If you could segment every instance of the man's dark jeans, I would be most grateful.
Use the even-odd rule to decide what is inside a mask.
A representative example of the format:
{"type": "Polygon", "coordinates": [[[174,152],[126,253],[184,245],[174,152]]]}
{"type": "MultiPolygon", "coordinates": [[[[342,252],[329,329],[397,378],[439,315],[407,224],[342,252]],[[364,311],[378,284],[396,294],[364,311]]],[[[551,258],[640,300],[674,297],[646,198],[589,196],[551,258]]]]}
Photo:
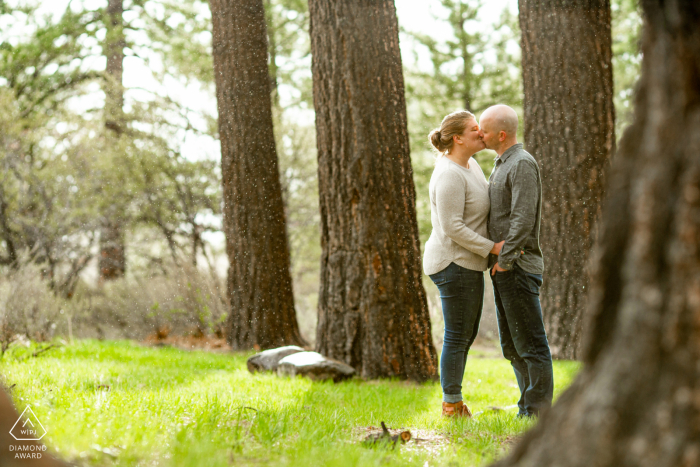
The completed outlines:
{"type": "Polygon", "coordinates": [[[453,403],[462,401],[462,381],[469,349],[477,335],[483,306],[484,284],[483,272],[466,269],[454,263],[450,263],[448,267],[430,277],[439,289],[441,300],[445,325],[444,340],[440,364],[440,375],[444,402],[453,403]]]}
{"type": "Polygon", "coordinates": [[[539,291],[542,284],[542,275],[530,274],[515,264],[511,270],[503,272],[496,272],[492,278],[501,345],[504,357],[511,362],[521,394],[518,404],[520,416],[538,415],[540,411],[551,406],[553,391],[553,377],[552,360],[543,321],[539,297],[539,291]]]}

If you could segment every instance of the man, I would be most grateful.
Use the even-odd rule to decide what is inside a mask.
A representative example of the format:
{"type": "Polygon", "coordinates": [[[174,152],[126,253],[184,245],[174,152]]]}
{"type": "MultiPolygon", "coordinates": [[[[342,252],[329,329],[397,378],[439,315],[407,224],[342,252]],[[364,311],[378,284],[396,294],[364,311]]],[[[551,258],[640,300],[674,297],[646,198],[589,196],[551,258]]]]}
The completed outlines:
{"type": "Polygon", "coordinates": [[[495,242],[505,241],[500,254],[490,256],[489,263],[493,285],[500,339],[504,357],[511,362],[520,389],[519,416],[537,416],[543,410],[551,406],[553,387],[552,359],[544,327],[539,296],[544,266],[542,253],[539,246],[539,236],[542,196],[539,168],[536,161],[517,141],[518,116],[513,109],[504,105],[496,105],[485,110],[480,119],[480,135],[488,149],[496,150],[495,166],[489,180],[490,210],[488,226],[489,238],[495,242]]]}

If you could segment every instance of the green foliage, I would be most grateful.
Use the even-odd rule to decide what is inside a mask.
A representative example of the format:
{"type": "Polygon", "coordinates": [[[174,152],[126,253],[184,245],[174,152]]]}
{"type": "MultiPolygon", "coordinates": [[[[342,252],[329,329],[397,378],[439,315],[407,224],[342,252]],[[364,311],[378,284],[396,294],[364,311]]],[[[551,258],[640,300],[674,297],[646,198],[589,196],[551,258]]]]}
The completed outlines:
{"type": "Polygon", "coordinates": [[[169,0],[141,0],[132,2],[133,20],[127,30],[140,31],[145,33],[145,40],[132,41],[135,54],[143,59],[151,71],[161,80],[167,75],[179,77],[198,83],[212,84],[214,79],[211,43],[211,17],[207,2],[196,0],[173,1],[169,0]]]}
{"type": "Polygon", "coordinates": [[[478,12],[483,5],[479,0],[439,0],[447,16],[436,18],[445,23],[454,38],[439,42],[430,35],[412,32],[408,33],[419,45],[415,50],[416,62],[421,46],[428,50],[432,66],[423,72],[418,69],[409,70],[407,90],[412,99],[423,103],[421,110],[426,117],[440,118],[454,109],[465,109],[477,113],[494,104],[507,102],[514,107],[519,107],[522,101],[520,80],[519,55],[508,51],[508,42],[519,40],[518,18],[505,9],[499,22],[491,30],[482,33],[479,28],[478,12]]]}
{"type": "MultiPolygon", "coordinates": [[[[79,341],[21,362],[9,357],[0,362],[6,386],[16,385],[11,395],[21,411],[28,403],[47,430],[46,444],[65,459],[109,466],[157,464],[168,466],[200,466],[205,458],[208,466],[249,465],[329,466],[400,465],[484,465],[503,455],[513,438],[532,426],[532,422],[517,419],[513,410],[496,413],[487,410],[472,420],[444,420],[440,415],[441,391],[438,383],[418,385],[397,381],[352,381],[336,384],[248,373],[245,364],[246,354],[218,354],[147,348],[127,341],[79,341]],[[431,440],[398,447],[394,450],[368,449],[358,442],[367,434],[366,427],[379,425],[382,420],[391,428],[407,427],[415,436],[431,440]]],[[[465,395],[475,414],[494,405],[504,407],[515,403],[518,393],[511,367],[505,359],[471,358],[466,368],[465,395]]],[[[555,362],[556,395],[569,385],[579,366],[576,362],[555,362]]]]}
{"type": "MultiPolygon", "coordinates": [[[[6,7],[4,19],[14,30],[23,32],[0,46],[0,103],[2,107],[0,159],[5,170],[1,182],[0,239],[0,263],[14,263],[21,251],[27,250],[32,261],[46,265],[47,274],[58,291],[70,296],[81,271],[93,256],[99,228],[105,218],[115,220],[131,233],[143,228],[151,228],[162,234],[174,258],[187,248],[195,262],[199,252],[205,253],[203,233],[218,229],[215,220],[220,211],[220,177],[217,163],[209,159],[189,160],[181,155],[180,144],[188,133],[206,133],[208,128],[200,129],[202,119],[174,100],[155,94],[147,101],[130,101],[123,118],[124,128],[117,133],[105,127],[104,110],[93,84],[103,85],[111,79],[93,65],[106,43],[98,40],[107,28],[105,8],[87,9],[83,3],[69,3],[58,19],[36,15],[37,5],[28,3],[12,9],[6,7]]],[[[193,40],[207,33],[202,14],[196,13],[196,4],[180,4],[157,0],[125,2],[126,50],[152,61],[160,52],[165,66],[158,76],[162,80],[166,75],[210,77],[184,65],[175,51],[184,43],[205,62],[200,68],[210,69],[210,55],[200,41],[193,40]],[[145,32],[147,42],[140,45],[145,32]]]]}
{"type": "Polygon", "coordinates": [[[83,60],[95,53],[89,45],[96,34],[95,25],[99,19],[99,13],[91,11],[74,12],[68,7],[56,22],[37,14],[37,5],[28,4],[12,8],[7,7],[3,14],[3,20],[7,21],[8,27],[33,31],[31,39],[26,41],[4,40],[0,43],[0,76],[5,80],[5,86],[13,92],[19,111],[19,118],[28,118],[40,112],[49,116],[67,99],[75,95],[79,86],[100,76],[97,71],[83,69],[80,65],[83,60]]]}
{"type": "Polygon", "coordinates": [[[641,60],[640,39],[642,24],[641,12],[638,0],[615,0],[611,1],[612,17],[613,60],[614,94],[614,100],[616,115],[616,136],[618,140],[622,135],[623,130],[632,122],[634,89],[640,74],[641,60]]]}
{"type": "Polygon", "coordinates": [[[91,12],[76,13],[68,8],[56,21],[37,15],[35,6],[24,5],[12,8],[5,6],[3,18],[9,29],[32,31],[27,39],[18,35],[0,45],[0,139],[0,160],[3,170],[0,180],[0,240],[0,263],[17,265],[21,254],[26,251],[28,259],[45,265],[44,273],[57,290],[69,294],[76,282],[78,273],[84,268],[91,256],[90,249],[94,242],[96,211],[92,203],[97,191],[96,181],[89,176],[92,172],[91,148],[81,143],[87,133],[95,129],[89,116],[81,117],[68,110],[66,102],[79,94],[84,85],[100,76],[98,72],[83,69],[80,62],[91,54],[89,42],[94,36],[93,26],[97,16],[91,12]]]}
{"type": "Polygon", "coordinates": [[[310,72],[311,58],[309,31],[309,23],[308,2],[303,0],[264,0],[268,35],[268,60],[273,104],[281,111],[280,87],[285,89],[288,100],[283,103],[285,109],[291,109],[296,107],[308,109],[312,108],[312,85],[310,72]]]}
{"type": "Polygon", "coordinates": [[[96,227],[96,212],[93,201],[98,189],[91,175],[93,166],[84,146],[72,142],[90,127],[76,125],[61,132],[47,125],[53,119],[45,114],[35,114],[21,118],[22,108],[10,90],[0,87],[0,140],[0,163],[3,169],[0,178],[0,236],[2,243],[1,263],[17,265],[23,252],[27,252],[28,260],[45,264],[45,273],[53,285],[68,292],[75,283],[76,275],[87,263],[94,240],[91,230],[96,227]],[[62,271],[59,267],[63,262],[68,270],[62,271]]]}

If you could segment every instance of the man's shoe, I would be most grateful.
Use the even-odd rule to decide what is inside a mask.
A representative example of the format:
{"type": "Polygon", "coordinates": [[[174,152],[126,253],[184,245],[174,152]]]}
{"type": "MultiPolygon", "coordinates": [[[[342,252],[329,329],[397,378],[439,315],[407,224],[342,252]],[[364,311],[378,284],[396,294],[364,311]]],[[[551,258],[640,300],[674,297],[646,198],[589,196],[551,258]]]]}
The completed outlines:
{"type": "Polygon", "coordinates": [[[454,403],[450,403],[442,402],[442,415],[446,417],[462,417],[471,418],[472,414],[468,406],[462,401],[454,403]]]}

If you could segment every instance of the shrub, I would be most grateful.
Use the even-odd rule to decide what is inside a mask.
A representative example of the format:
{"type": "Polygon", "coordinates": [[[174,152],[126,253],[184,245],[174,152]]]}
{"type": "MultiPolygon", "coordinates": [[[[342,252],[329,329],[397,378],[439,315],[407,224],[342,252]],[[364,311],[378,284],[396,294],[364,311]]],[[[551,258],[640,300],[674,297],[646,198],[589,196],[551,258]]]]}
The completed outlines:
{"type": "Polygon", "coordinates": [[[22,265],[15,269],[8,269],[4,274],[0,275],[0,355],[5,352],[13,342],[23,337],[36,341],[41,342],[51,339],[56,331],[65,300],[56,296],[50,289],[47,281],[42,278],[42,269],[38,266],[30,263],[22,265]]]}
{"type": "Polygon", "coordinates": [[[179,266],[172,264],[157,275],[131,276],[98,286],[91,286],[84,281],[80,282],[71,298],[64,298],[52,290],[41,266],[31,263],[22,263],[16,268],[8,268],[0,273],[0,356],[17,340],[47,341],[55,336],[140,339],[155,333],[165,336],[169,333],[223,336],[223,325],[228,314],[223,282],[215,273],[202,271],[191,265],[179,266]]]}
{"type": "Polygon", "coordinates": [[[213,334],[223,335],[223,327],[227,314],[227,306],[223,282],[215,273],[202,271],[191,265],[169,265],[163,273],[146,276],[130,276],[93,288],[83,284],[76,291],[74,298],[77,302],[86,303],[85,312],[78,315],[76,320],[77,334],[81,337],[88,337],[96,333],[97,337],[142,339],[153,333],[165,335],[171,332],[178,334],[193,333],[202,335],[213,334]]]}

